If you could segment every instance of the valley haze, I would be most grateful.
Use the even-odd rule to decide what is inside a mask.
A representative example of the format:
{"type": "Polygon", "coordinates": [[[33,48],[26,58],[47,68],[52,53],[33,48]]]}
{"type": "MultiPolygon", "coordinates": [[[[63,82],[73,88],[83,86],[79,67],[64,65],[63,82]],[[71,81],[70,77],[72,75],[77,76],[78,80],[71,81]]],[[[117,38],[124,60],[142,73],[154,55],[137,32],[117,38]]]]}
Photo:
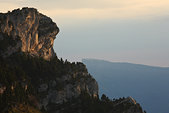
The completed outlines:
{"type": "Polygon", "coordinates": [[[160,113],[158,112],[168,113],[169,111],[168,107],[169,90],[168,92],[169,80],[169,67],[160,67],[150,66],[138,64],[127,63],[111,62],[103,60],[91,59],[83,59],[82,62],[87,66],[89,73],[91,73],[95,78],[98,82],[100,89],[100,94],[104,93],[108,95],[108,97],[113,98],[132,96],[132,97],[136,98],[145,109],[148,113],[160,113]]]}

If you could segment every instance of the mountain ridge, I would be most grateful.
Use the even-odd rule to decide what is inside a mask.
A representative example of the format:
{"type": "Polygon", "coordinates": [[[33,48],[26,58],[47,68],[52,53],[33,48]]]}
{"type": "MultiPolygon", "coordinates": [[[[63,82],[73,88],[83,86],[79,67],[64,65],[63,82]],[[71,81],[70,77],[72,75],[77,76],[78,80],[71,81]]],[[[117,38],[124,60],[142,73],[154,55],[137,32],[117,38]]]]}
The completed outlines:
{"type": "Polygon", "coordinates": [[[134,65],[143,66],[155,68],[164,68],[165,70],[165,68],[169,69],[169,67],[165,66],[149,65],[147,64],[134,63],[130,62],[118,62],[105,60],[101,59],[89,58],[84,58],[80,61],[84,62],[82,61],[86,60],[90,61],[88,60],[97,61],[101,61],[109,63],[118,64],[129,64],[134,65]]]}
{"type": "Polygon", "coordinates": [[[141,105],[145,108],[147,112],[153,113],[164,112],[168,112],[167,100],[169,93],[167,89],[169,77],[169,68],[158,67],[141,65],[126,63],[125,64],[121,63],[108,62],[103,60],[89,60],[87,59],[82,61],[87,67],[89,72],[91,73],[98,82],[100,90],[100,95],[104,93],[106,93],[109,98],[114,98],[130,96],[134,97],[135,99],[139,101],[141,105]]]}

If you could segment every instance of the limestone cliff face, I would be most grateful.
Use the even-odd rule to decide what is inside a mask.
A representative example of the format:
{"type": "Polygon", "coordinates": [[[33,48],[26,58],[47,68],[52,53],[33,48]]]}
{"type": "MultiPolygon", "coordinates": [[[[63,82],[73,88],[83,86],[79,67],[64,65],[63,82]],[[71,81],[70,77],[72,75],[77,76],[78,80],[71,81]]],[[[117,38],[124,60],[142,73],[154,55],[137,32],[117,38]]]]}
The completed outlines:
{"type": "MultiPolygon", "coordinates": [[[[17,9],[7,13],[0,13],[0,56],[6,58],[14,53],[21,51],[27,53],[32,56],[42,57],[46,60],[50,60],[52,57],[56,57],[53,47],[54,40],[59,31],[59,29],[55,23],[48,17],[40,13],[34,8],[22,8],[21,10],[17,9]]],[[[59,73],[64,70],[66,66],[70,65],[69,71],[65,71],[65,74],[57,75],[57,73],[52,75],[48,75],[47,71],[45,76],[52,76],[52,79],[48,79],[41,77],[43,75],[33,75],[39,78],[35,81],[39,83],[35,85],[38,85],[33,87],[37,90],[38,97],[39,101],[37,106],[41,109],[43,106],[47,110],[50,104],[61,104],[73,98],[78,97],[81,93],[86,91],[90,96],[97,97],[98,93],[98,85],[95,79],[88,73],[86,68],[84,64],[80,63],[74,64],[61,64],[63,69],[57,70],[58,74],[59,73]],[[78,69],[79,71],[74,71],[71,67],[78,69]],[[85,70],[81,72],[80,70],[85,70]]],[[[0,87],[0,93],[3,93],[4,89],[0,87]]],[[[23,70],[27,70],[23,67],[22,68],[23,70]]],[[[32,77],[28,77],[32,79],[35,79],[32,77]]],[[[10,86],[14,89],[16,87],[10,86]]],[[[39,70],[37,68],[37,73],[39,70]]],[[[21,83],[24,84],[24,82],[21,83]]],[[[36,69],[31,69],[34,70],[36,69]]]]}
{"type": "Polygon", "coordinates": [[[22,8],[21,10],[19,9],[13,10],[12,12],[4,13],[0,13],[0,39],[1,41],[6,40],[6,38],[13,41],[13,44],[5,47],[3,51],[0,51],[0,55],[1,54],[5,57],[9,56],[15,52],[19,51],[26,52],[34,56],[42,57],[47,60],[48,60],[54,56],[55,56],[54,50],[53,49],[53,45],[55,37],[58,34],[59,30],[59,29],[55,23],[48,17],[38,12],[36,9],[32,8],[22,8]]]}
{"type": "Polygon", "coordinates": [[[78,63],[74,65],[76,65],[76,68],[80,69],[80,68],[84,71],[79,70],[77,71],[73,71],[70,67],[70,71],[66,74],[64,74],[60,77],[56,77],[46,82],[46,80],[42,79],[41,78],[41,82],[38,87],[38,94],[40,98],[39,108],[40,108],[44,107],[46,110],[50,110],[51,108],[50,104],[52,104],[54,106],[58,104],[63,104],[61,103],[66,102],[73,98],[77,98],[81,93],[86,92],[92,97],[97,98],[98,98],[98,85],[95,79],[88,73],[86,68],[84,64],[80,63],[78,63]]]}

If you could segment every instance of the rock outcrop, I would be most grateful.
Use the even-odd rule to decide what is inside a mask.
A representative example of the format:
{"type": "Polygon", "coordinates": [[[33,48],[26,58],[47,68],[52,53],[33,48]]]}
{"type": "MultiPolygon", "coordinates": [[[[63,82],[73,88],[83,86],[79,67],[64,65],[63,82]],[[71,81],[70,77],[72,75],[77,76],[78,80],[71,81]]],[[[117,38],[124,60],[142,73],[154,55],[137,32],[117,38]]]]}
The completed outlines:
{"type": "MultiPolygon", "coordinates": [[[[21,10],[17,9],[7,13],[1,13],[0,16],[0,56],[7,58],[13,54],[20,52],[28,53],[28,55],[40,57],[44,58],[45,60],[49,60],[56,57],[56,55],[53,49],[53,45],[55,37],[58,33],[59,29],[55,23],[48,17],[40,13],[34,8],[22,8],[21,10]]],[[[74,97],[78,97],[81,93],[86,91],[90,96],[97,97],[98,95],[98,85],[96,81],[91,76],[87,71],[85,65],[81,63],[73,64],[61,64],[63,69],[57,70],[58,74],[65,69],[66,65],[73,65],[73,67],[79,70],[79,71],[73,71],[71,67],[69,68],[69,72],[65,70],[65,74],[56,75],[57,74],[49,75],[53,78],[49,80],[38,75],[38,80],[35,81],[39,83],[37,85],[38,87],[34,89],[37,90],[37,95],[39,95],[39,106],[40,110],[43,106],[47,110],[48,103],[57,104],[61,104],[69,100],[74,97]],[[81,72],[80,70],[85,70],[81,72]]],[[[4,91],[2,86],[1,93],[5,92],[4,91]]],[[[13,90],[16,88],[12,85],[13,90]]],[[[22,69],[26,70],[23,66],[22,69]]],[[[33,80],[34,78],[29,77],[33,80]]],[[[37,72],[39,71],[37,68],[37,72]]],[[[48,74],[45,76],[49,76],[48,74]]],[[[22,84],[24,83],[22,80],[22,84]]]]}
{"type": "Polygon", "coordinates": [[[7,57],[14,53],[19,51],[26,52],[34,56],[42,57],[47,60],[49,60],[56,55],[53,49],[53,45],[55,37],[58,33],[59,29],[55,23],[48,17],[38,12],[36,9],[32,8],[22,8],[21,10],[19,9],[13,10],[12,12],[4,13],[0,13],[0,32],[1,48],[0,54],[1,54],[5,57],[7,57]],[[9,40],[13,44],[8,45],[5,40],[9,40]]]}
{"type": "Polygon", "coordinates": [[[126,110],[122,112],[125,113],[144,113],[141,107],[136,101],[136,100],[131,97],[126,97],[128,98],[123,98],[118,100],[115,104],[115,105],[113,106],[118,108],[120,106],[127,106],[127,109],[124,109],[126,110]]]}
{"type": "Polygon", "coordinates": [[[38,95],[40,95],[40,101],[39,106],[40,110],[43,106],[46,110],[50,110],[51,109],[49,104],[57,105],[60,104],[64,103],[72,99],[73,98],[77,98],[81,93],[86,92],[92,97],[97,98],[98,98],[98,85],[96,81],[87,71],[86,66],[81,63],[77,63],[76,66],[77,66],[76,69],[80,69],[79,68],[83,69],[83,71],[73,71],[70,67],[70,73],[64,74],[60,77],[56,77],[55,79],[49,80],[48,82],[44,82],[47,80],[41,79],[42,84],[41,82],[38,87],[38,95]]]}

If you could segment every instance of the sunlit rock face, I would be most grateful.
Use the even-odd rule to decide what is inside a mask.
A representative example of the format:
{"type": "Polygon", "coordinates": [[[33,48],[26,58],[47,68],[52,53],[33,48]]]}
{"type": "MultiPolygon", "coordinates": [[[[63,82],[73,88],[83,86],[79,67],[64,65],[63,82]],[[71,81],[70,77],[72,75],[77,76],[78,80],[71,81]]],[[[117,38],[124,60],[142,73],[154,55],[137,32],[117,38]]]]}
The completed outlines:
{"type": "Polygon", "coordinates": [[[38,12],[36,9],[32,8],[22,8],[21,10],[19,9],[13,10],[12,12],[4,13],[0,13],[0,39],[2,43],[1,47],[4,43],[5,49],[3,46],[2,48],[4,49],[0,49],[0,54],[5,57],[9,56],[14,53],[19,51],[26,52],[34,56],[42,57],[47,60],[55,56],[55,51],[54,53],[53,46],[54,40],[59,31],[59,29],[55,23],[48,17],[38,12]],[[11,40],[11,44],[5,44],[6,40],[11,40]]]}

